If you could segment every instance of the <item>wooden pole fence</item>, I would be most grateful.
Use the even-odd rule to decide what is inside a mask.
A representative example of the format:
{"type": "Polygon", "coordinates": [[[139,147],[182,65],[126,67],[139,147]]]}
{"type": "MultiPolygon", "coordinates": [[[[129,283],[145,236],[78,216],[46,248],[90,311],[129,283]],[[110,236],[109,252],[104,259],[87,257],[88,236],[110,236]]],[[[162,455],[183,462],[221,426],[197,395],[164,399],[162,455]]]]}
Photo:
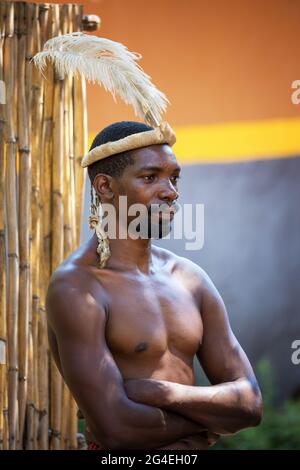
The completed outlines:
{"type": "Polygon", "coordinates": [[[80,78],[58,76],[51,65],[47,66],[43,77],[31,61],[34,54],[42,49],[44,43],[53,36],[82,30],[83,7],[77,4],[37,4],[25,2],[0,1],[0,360],[0,449],[77,449],[77,408],[75,402],[63,381],[49,352],[45,303],[47,287],[52,273],[65,258],[78,247],[82,209],[84,173],[80,165],[82,157],[87,150],[87,122],[85,81],[80,78]]]}

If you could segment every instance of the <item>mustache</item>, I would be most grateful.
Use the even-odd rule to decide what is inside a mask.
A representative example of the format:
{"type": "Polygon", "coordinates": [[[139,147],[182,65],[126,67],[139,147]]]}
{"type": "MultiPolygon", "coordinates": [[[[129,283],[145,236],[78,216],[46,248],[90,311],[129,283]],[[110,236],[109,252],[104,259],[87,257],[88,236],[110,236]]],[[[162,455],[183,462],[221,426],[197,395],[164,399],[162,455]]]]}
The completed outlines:
{"type": "Polygon", "coordinates": [[[174,214],[179,211],[180,207],[178,203],[175,201],[170,205],[166,204],[168,203],[156,204],[152,204],[147,208],[149,216],[155,214],[162,213],[163,215],[174,214]]]}

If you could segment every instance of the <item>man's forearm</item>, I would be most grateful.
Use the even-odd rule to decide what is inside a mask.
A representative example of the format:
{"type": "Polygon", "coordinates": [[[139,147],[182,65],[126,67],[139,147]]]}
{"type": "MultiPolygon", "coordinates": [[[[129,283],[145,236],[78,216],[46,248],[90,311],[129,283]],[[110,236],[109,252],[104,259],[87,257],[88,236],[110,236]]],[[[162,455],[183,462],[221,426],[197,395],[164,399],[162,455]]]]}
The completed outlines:
{"type": "Polygon", "coordinates": [[[155,449],[175,442],[182,438],[196,434],[205,431],[203,427],[191,419],[178,414],[170,410],[164,410],[148,405],[136,403],[132,400],[128,399],[122,408],[122,412],[118,411],[118,419],[115,423],[114,430],[106,436],[96,436],[99,443],[112,450],[117,449],[155,449]]]}
{"type": "Polygon", "coordinates": [[[127,392],[130,398],[140,402],[162,407],[167,410],[171,410],[195,421],[202,425],[214,433],[223,434],[227,434],[236,432],[243,428],[257,425],[261,417],[261,399],[259,391],[255,390],[248,380],[239,380],[218,385],[205,387],[185,385],[166,381],[157,381],[150,379],[131,380],[126,386],[127,392]]]}
{"type": "Polygon", "coordinates": [[[224,434],[234,433],[244,428],[257,425],[260,420],[260,397],[256,397],[248,380],[236,380],[238,381],[211,386],[204,387],[196,386],[188,386],[180,384],[171,384],[174,392],[174,401],[166,409],[173,410],[202,424],[215,433],[224,434]]]}
{"type": "MultiPolygon", "coordinates": [[[[162,421],[155,427],[151,428],[147,428],[143,426],[138,422],[135,423],[134,430],[134,437],[132,442],[131,438],[122,444],[126,446],[122,448],[147,449],[154,449],[171,444],[181,439],[189,436],[198,434],[202,431],[205,432],[204,427],[186,417],[177,414],[169,410],[159,410],[162,414],[162,421]]],[[[205,433],[202,438],[205,439],[205,433]]]]}

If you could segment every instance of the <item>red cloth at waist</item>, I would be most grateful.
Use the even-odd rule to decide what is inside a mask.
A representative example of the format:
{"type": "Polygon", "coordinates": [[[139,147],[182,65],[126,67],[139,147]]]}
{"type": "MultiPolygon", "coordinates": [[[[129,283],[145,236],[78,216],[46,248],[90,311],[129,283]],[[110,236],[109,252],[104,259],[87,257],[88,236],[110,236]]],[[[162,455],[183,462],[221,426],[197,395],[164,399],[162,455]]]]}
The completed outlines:
{"type": "Polygon", "coordinates": [[[88,444],[87,450],[105,450],[104,448],[97,444],[91,441],[88,444]]]}

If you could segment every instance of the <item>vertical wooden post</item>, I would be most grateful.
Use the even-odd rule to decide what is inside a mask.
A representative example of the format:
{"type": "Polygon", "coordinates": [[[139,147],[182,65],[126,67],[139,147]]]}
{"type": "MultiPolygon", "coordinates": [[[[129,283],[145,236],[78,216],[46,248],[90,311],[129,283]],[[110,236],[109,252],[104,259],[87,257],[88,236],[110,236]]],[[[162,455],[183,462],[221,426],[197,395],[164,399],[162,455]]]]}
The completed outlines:
{"type": "MultiPolygon", "coordinates": [[[[6,245],[6,226],[4,209],[5,211],[5,201],[4,197],[5,193],[5,167],[4,142],[5,110],[5,106],[4,102],[0,102],[0,167],[2,170],[0,174],[0,450],[3,450],[4,446],[4,436],[5,432],[4,425],[5,425],[4,418],[6,383],[6,344],[7,340],[6,331],[6,245]]],[[[3,57],[3,47],[5,31],[5,20],[6,6],[4,3],[0,3],[0,79],[2,82],[2,91],[4,94],[3,57]]],[[[6,98],[4,96],[0,98],[6,98]]]]}
{"type": "Polygon", "coordinates": [[[29,145],[28,118],[28,114],[25,85],[26,26],[26,17],[25,4],[19,3],[19,19],[18,72],[18,148],[20,165],[19,174],[19,237],[20,259],[20,281],[19,304],[18,343],[19,341],[19,387],[18,391],[19,409],[19,428],[20,446],[23,441],[27,396],[28,357],[29,321],[29,315],[30,275],[30,235],[29,231],[30,227],[31,191],[31,154],[29,145]]]}
{"type": "MultiPolygon", "coordinates": [[[[37,341],[38,361],[38,385],[39,407],[39,418],[38,449],[47,450],[49,446],[48,430],[49,426],[49,414],[48,381],[49,372],[48,365],[48,350],[47,327],[45,299],[46,291],[50,276],[51,236],[51,221],[50,217],[51,209],[50,191],[51,185],[51,157],[52,145],[51,147],[53,118],[52,119],[53,97],[53,69],[49,66],[46,71],[44,83],[43,110],[40,157],[40,212],[41,216],[40,235],[40,284],[39,288],[40,292],[39,312],[38,335],[37,341]]],[[[41,47],[43,47],[45,41],[52,36],[52,13],[48,4],[41,4],[39,8],[41,47]]]]}
{"type": "MultiPolygon", "coordinates": [[[[87,116],[85,102],[86,104],[86,87],[85,80],[81,77],[74,77],[74,84],[73,104],[74,114],[74,153],[76,194],[76,246],[79,245],[80,233],[80,221],[82,217],[83,198],[84,190],[85,175],[86,173],[81,166],[81,161],[83,156],[87,151],[87,116]]],[[[82,29],[82,7],[79,5],[73,5],[73,23],[78,31],[82,29]]]]}
{"type": "MultiPolygon", "coordinates": [[[[33,224],[32,221],[33,211],[31,198],[31,204],[29,228],[30,232],[29,239],[30,265],[31,266],[30,273],[29,302],[28,336],[28,363],[26,409],[26,429],[23,430],[26,432],[26,442],[24,442],[24,447],[29,450],[34,448],[34,380],[33,351],[32,323],[33,293],[33,259],[32,242],[33,238],[32,229],[33,224]]],[[[30,61],[33,55],[34,37],[32,33],[35,11],[34,4],[26,4],[26,22],[27,26],[26,45],[25,83],[25,90],[27,105],[27,123],[30,140],[31,160],[32,162],[32,118],[32,65],[30,61]]],[[[31,189],[32,187],[32,178],[31,180],[31,189]]]]}
{"type": "MultiPolygon", "coordinates": [[[[8,414],[9,436],[9,449],[16,449],[17,417],[18,372],[17,334],[18,314],[19,280],[19,257],[18,234],[17,202],[16,197],[17,180],[16,175],[16,128],[14,120],[13,106],[5,106],[6,118],[5,136],[6,148],[6,208],[8,239],[8,291],[7,304],[8,364],[8,414]]],[[[14,38],[14,3],[7,3],[4,57],[4,78],[6,85],[6,102],[13,102],[15,89],[14,38]]]]}
{"type": "MultiPolygon", "coordinates": [[[[63,80],[55,71],[54,84],[54,105],[53,114],[54,118],[53,139],[53,153],[52,176],[52,192],[51,196],[52,202],[52,260],[52,272],[62,263],[64,253],[63,250],[64,242],[63,237],[64,233],[63,224],[63,202],[62,198],[63,184],[63,90],[63,80]]],[[[61,417],[62,395],[62,381],[61,376],[54,362],[53,358],[51,358],[51,429],[52,433],[51,438],[51,449],[59,449],[61,437],[61,417]]],[[[57,35],[59,31],[60,20],[59,13],[59,6],[55,4],[53,8],[54,16],[54,27],[57,35]]]]}
{"type": "MultiPolygon", "coordinates": [[[[31,116],[32,122],[31,132],[32,154],[32,326],[33,368],[33,405],[34,413],[33,448],[37,449],[38,412],[39,408],[38,397],[38,348],[37,350],[38,338],[39,310],[40,294],[40,253],[41,249],[40,242],[41,219],[40,196],[40,180],[41,136],[43,109],[43,81],[40,73],[33,66],[32,77],[32,112],[31,116]]],[[[39,51],[41,47],[39,12],[39,5],[35,4],[33,18],[33,54],[39,51]]]]}

